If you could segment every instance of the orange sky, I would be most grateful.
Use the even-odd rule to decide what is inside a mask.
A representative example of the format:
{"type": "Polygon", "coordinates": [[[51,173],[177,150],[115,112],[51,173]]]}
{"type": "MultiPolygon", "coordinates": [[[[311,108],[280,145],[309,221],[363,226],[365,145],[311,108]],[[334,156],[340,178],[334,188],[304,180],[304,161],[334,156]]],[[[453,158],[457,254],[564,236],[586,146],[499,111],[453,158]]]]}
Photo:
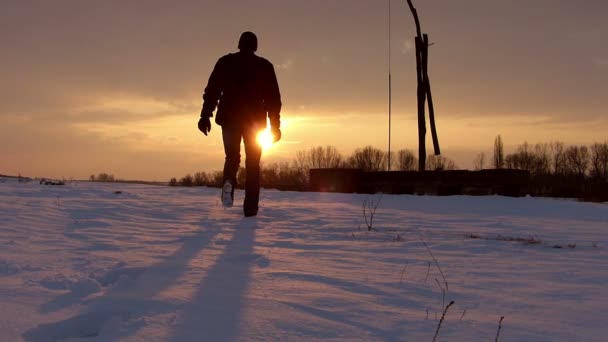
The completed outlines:
{"type": "MultiPolygon", "coordinates": [[[[345,156],[365,144],[387,149],[388,1],[345,0],[175,1],[116,1],[90,2],[61,0],[57,1],[8,1],[0,4],[0,40],[2,47],[0,90],[0,173],[47,177],[84,178],[104,171],[124,179],[162,180],[201,170],[220,170],[223,162],[220,128],[214,125],[210,137],[203,136],[196,128],[201,102],[201,92],[218,57],[235,50],[240,32],[251,29],[259,36],[259,54],[274,62],[283,98],[283,140],[263,158],[267,162],[290,159],[296,151],[319,145],[335,145],[345,156]]],[[[495,135],[501,134],[508,150],[526,140],[531,143],[561,140],[568,144],[590,144],[608,139],[605,95],[608,91],[608,45],[603,43],[608,35],[608,3],[602,0],[578,2],[533,1],[429,0],[414,2],[420,13],[423,27],[435,44],[430,48],[430,69],[440,142],[445,155],[464,168],[471,167],[476,153],[490,153],[495,135]]],[[[404,1],[392,0],[393,150],[402,148],[417,149],[415,81],[415,63],[412,47],[415,26],[404,1]]]]}

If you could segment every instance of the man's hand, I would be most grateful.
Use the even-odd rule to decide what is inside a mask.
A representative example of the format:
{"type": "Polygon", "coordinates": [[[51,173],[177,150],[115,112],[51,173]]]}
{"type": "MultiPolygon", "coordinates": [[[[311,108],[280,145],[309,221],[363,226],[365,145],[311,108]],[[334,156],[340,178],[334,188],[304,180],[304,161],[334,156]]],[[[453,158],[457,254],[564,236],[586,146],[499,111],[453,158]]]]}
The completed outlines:
{"type": "Polygon", "coordinates": [[[271,131],[273,138],[273,143],[274,143],[278,142],[281,138],[282,134],[280,129],[276,127],[271,127],[271,131]]]}
{"type": "Polygon", "coordinates": [[[207,136],[211,129],[211,125],[210,118],[208,117],[201,117],[198,123],[198,129],[206,136],[207,136]]]}

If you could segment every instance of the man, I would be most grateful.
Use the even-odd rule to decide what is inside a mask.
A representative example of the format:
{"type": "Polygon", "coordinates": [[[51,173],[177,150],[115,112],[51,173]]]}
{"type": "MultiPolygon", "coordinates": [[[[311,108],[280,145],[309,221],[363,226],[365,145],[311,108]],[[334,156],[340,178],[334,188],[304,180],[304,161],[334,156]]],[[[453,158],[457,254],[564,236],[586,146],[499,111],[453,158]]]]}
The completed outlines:
{"type": "Polygon", "coordinates": [[[204,91],[201,117],[197,126],[206,136],[212,128],[210,120],[217,105],[215,122],[222,127],[222,134],[226,158],[223,171],[222,203],[226,206],[232,206],[240,161],[240,145],[242,139],[245,147],[246,160],[246,173],[245,196],[243,207],[245,217],[257,216],[260,188],[260,171],[259,167],[262,150],[256,140],[258,133],[266,128],[267,116],[270,120],[270,125],[275,143],[281,138],[280,121],[281,100],[278,84],[273,66],[269,61],[256,55],[257,47],[257,36],[251,32],[244,32],[240,37],[238,47],[240,51],[223,56],[217,62],[204,91]]]}

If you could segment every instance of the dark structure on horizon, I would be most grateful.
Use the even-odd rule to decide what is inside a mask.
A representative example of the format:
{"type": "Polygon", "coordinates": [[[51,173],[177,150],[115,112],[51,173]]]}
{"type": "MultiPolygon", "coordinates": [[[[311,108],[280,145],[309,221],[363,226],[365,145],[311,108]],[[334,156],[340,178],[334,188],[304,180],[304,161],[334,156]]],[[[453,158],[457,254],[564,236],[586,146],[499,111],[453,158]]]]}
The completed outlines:
{"type": "Polygon", "coordinates": [[[530,172],[524,170],[502,169],[487,169],[478,171],[460,170],[443,170],[419,172],[415,171],[391,171],[367,172],[359,169],[343,168],[335,168],[331,169],[310,169],[309,191],[326,192],[359,193],[372,194],[376,193],[397,194],[438,195],[501,195],[518,197],[528,195],[530,178],[530,172]]]}

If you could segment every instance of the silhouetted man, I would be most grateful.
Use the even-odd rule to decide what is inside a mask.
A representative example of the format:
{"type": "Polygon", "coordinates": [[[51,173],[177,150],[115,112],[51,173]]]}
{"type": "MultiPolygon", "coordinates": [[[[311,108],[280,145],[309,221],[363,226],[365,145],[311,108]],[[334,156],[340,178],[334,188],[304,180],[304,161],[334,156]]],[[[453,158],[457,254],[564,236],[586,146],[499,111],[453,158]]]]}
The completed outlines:
{"type": "Polygon", "coordinates": [[[280,93],[273,65],[265,59],[256,55],[257,47],[257,38],[253,32],[243,32],[238,43],[239,52],[226,55],[220,58],[216,64],[203,95],[204,100],[198,127],[205,135],[212,129],[210,120],[217,105],[215,122],[222,127],[222,134],[226,158],[223,173],[222,203],[226,206],[232,206],[237,179],[236,177],[240,162],[240,149],[241,139],[244,143],[246,158],[246,173],[245,196],[243,207],[245,217],[257,215],[260,189],[260,171],[259,166],[262,150],[256,139],[259,132],[265,129],[268,116],[275,143],[281,138],[280,123],[280,114],[281,106],[280,93]]]}

